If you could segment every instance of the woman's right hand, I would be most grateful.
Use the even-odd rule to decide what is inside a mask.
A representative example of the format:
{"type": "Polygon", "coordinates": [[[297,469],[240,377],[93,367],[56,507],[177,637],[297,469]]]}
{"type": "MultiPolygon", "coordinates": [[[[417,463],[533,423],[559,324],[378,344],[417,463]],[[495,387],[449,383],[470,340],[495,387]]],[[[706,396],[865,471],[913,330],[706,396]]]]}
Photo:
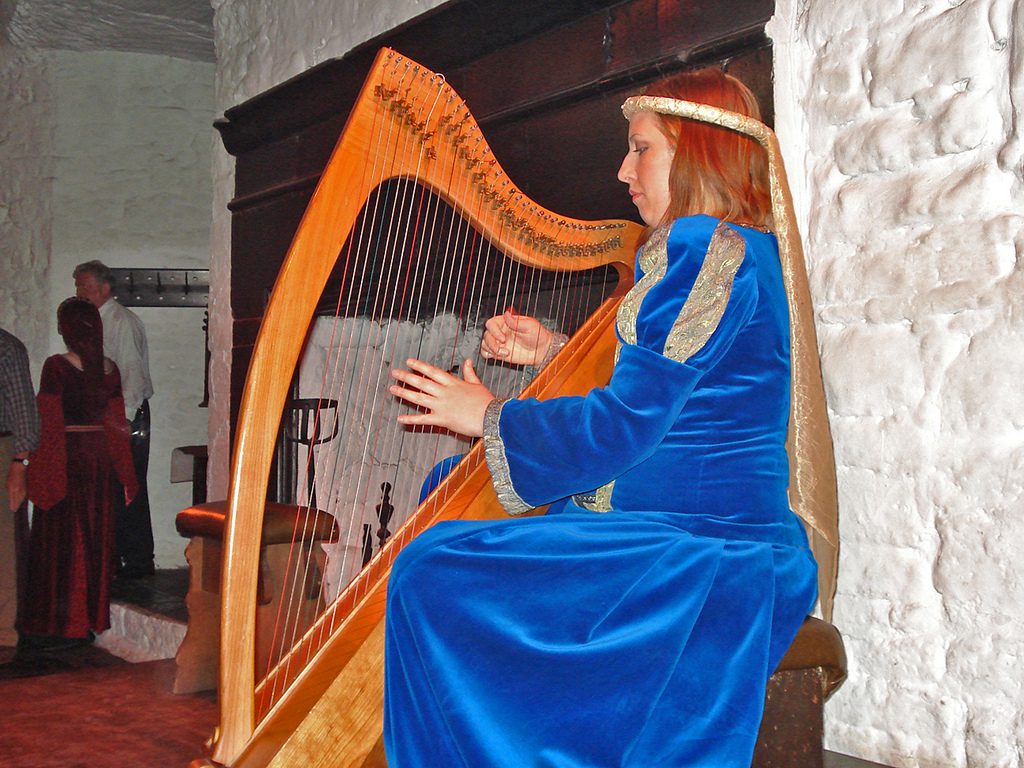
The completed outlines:
{"type": "Polygon", "coordinates": [[[488,359],[498,359],[508,363],[524,365],[537,365],[545,358],[554,334],[533,317],[518,314],[511,308],[501,315],[490,318],[485,325],[485,331],[481,344],[481,354],[488,359]]]}

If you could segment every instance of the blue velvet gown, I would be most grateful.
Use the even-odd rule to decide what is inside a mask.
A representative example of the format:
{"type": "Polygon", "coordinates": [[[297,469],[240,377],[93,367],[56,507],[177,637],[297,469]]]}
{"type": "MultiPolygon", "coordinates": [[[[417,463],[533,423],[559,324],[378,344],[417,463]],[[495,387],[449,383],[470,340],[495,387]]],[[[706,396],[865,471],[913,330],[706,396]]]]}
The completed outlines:
{"type": "Polygon", "coordinates": [[[637,283],[624,301],[616,322],[621,344],[610,384],[585,396],[492,403],[485,425],[486,456],[499,497],[512,514],[554,501],[546,516],[496,521],[443,522],[419,535],[398,558],[390,575],[386,626],[385,743],[390,768],[542,768],[749,767],[762,711],[765,685],[816,599],[816,568],[801,524],[787,505],[788,464],[785,449],[790,393],[788,317],[775,236],[698,214],[656,231],[638,256],[637,283]]]}

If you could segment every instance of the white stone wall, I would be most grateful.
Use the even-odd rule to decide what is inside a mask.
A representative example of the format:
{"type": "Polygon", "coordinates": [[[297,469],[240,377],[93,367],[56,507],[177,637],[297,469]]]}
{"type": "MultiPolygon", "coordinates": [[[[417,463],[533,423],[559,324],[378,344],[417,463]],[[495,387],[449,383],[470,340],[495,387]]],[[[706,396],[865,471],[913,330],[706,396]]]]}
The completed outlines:
{"type": "MultiPolygon", "coordinates": [[[[338,58],[360,44],[442,3],[443,0],[346,0],[213,0],[217,57],[216,102],[218,114],[330,58],[338,58]]],[[[227,494],[229,463],[230,354],[231,344],[229,273],[230,267],[230,218],[226,207],[234,192],[234,161],[218,143],[213,162],[214,188],[211,258],[211,349],[215,350],[211,365],[211,394],[209,436],[211,462],[209,480],[211,498],[224,498],[227,494]]]]}
{"type": "Polygon", "coordinates": [[[846,639],[851,677],[826,707],[828,746],[895,766],[1018,768],[1024,764],[1024,692],[1019,664],[1024,654],[1024,589],[1018,548],[1024,545],[1024,395],[1021,357],[1024,199],[1021,142],[1024,72],[1024,4],[1007,0],[833,3],[780,0],[769,31],[775,42],[778,125],[798,203],[810,265],[839,475],[842,549],[835,622],[846,639]]]}
{"type": "Polygon", "coordinates": [[[39,297],[46,296],[50,247],[51,188],[53,159],[52,100],[49,72],[45,58],[31,51],[17,50],[0,37],[0,209],[0,326],[19,337],[30,351],[33,380],[37,381],[46,352],[50,321],[39,297]]]}
{"type": "MultiPolygon", "coordinates": [[[[209,173],[213,134],[213,65],[144,54],[55,52],[51,56],[56,108],[52,243],[50,275],[50,307],[73,292],[73,265],[94,258],[116,267],[207,269],[209,262],[209,209],[212,193],[209,173]]],[[[155,396],[150,400],[153,426],[149,475],[151,508],[158,566],[184,565],[184,542],[174,529],[174,516],[191,502],[191,484],[170,484],[170,458],[174,447],[205,443],[207,412],[198,406],[203,397],[204,357],[203,308],[136,308],[147,329],[155,396]]],[[[63,349],[53,325],[51,351],[63,349]]]]}
{"type": "MultiPolygon", "coordinates": [[[[0,47],[0,99],[4,116],[0,124],[0,229],[4,245],[0,323],[23,337],[30,350],[33,375],[37,381],[43,358],[64,349],[56,330],[55,309],[61,300],[74,293],[72,271],[75,264],[97,257],[113,267],[159,267],[201,269],[208,268],[211,191],[210,170],[213,139],[213,65],[140,54],[24,50],[0,47]]],[[[147,328],[155,391],[149,479],[157,562],[160,567],[184,565],[183,542],[174,529],[174,515],[191,502],[191,485],[170,483],[170,458],[173,447],[206,442],[207,411],[198,407],[203,395],[204,357],[203,309],[138,309],[147,328]]]]}
{"type": "MultiPolygon", "coordinates": [[[[309,506],[334,515],[339,532],[338,543],[323,545],[328,556],[325,572],[331,600],[361,569],[364,525],[374,532],[380,527],[377,513],[383,483],[389,483],[389,501],[394,510],[387,530],[395,532],[417,507],[423,483],[440,460],[470,451],[473,441],[447,432],[410,430],[397,424],[397,415],[409,409],[389,394],[390,371],[411,356],[445,368],[471,357],[480,378],[498,398],[517,396],[532,378],[536,370],[483,361],[478,354],[483,327],[443,313],[427,322],[321,318],[314,323],[300,364],[299,397],[321,400],[335,398],[339,407],[321,409],[320,436],[331,438],[314,449],[314,484],[316,503],[311,503],[306,472],[308,455],[305,448],[298,448],[298,482],[296,497],[309,506]]],[[[298,437],[312,438],[312,431],[298,437]]]]}

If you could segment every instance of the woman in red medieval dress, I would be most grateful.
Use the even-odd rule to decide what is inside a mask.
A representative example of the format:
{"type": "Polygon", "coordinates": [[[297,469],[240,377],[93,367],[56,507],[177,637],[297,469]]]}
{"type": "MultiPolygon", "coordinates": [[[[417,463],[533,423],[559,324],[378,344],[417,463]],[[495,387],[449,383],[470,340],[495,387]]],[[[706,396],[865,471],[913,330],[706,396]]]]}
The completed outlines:
{"type": "Polygon", "coordinates": [[[119,372],[115,364],[103,355],[102,323],[97,309],[88,301],[70,297],[58,307],[58,329],[69,351],[49,357],[43,365],[38,402],[42,425],[40,447],[29,459],[29,496],[34,505],[29,551],[28,579],[21,631],[27,636],[85,641],[110,627],[109,608],[115,537],[113,513],[115,495],[122,493],[130,500],[137,488],[130,451],[119,372]]]}

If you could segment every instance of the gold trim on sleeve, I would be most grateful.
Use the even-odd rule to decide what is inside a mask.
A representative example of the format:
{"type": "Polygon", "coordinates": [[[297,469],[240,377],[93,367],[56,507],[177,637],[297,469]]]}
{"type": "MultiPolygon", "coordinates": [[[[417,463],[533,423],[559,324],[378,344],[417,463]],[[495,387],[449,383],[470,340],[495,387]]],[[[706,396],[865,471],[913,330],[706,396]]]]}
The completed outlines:
{"type": "Polygon", "coordinates": [[[550,363],[557,354],[567,343],[569,339],[568,335],[561,333],[554,333],[551,339],[547,350],[541,361],[536,364],[537,371],[542,370],[546,365],[550,363]]]}
{"type": "Polygon", "coordinates": [[[617,312],[616,324],[619,335],[623,343],[636,344],[637,336],[636,327],[640,306],[648,291],[664,277],[667,267],[667,241],[672,225],[664,225],[653,232],[642,248],[638,257],[639,264],[644,273],[643,277],[635,283],[623,299],[617,312]]]}
{"type": "Polygon", "coordinates": [[[494,399],[489,403],[485,412],[483,434],[485,459],[488,465],[498,500],[506,511],[511,515],[521,515],[534,508],[524,501],[516,492],[512,484],[508,462],[503,441],[499,432],[501,411],[508,400],[494,399]]]}
{"type": "Polygon", "coordinates": [[[719,223],[712,235],[704,261],[687,298],[667,337],[664,349],[665,356],[678,362],[685,362],[703,347],[719,325],[730,297],[734,278],[743,260],[746,250],[745,241],[741,236],[723,223],[719,223]]]}
{"type": "Polygon", "coordinates": [[[593,491],[581,494],[577,494],[572,497],[573,501],[579,506],[590,511],[602,513],[608,512],[612,510],[612,506],[611,499],[615,481],[613,480],[608,483],[593,491]]]}

